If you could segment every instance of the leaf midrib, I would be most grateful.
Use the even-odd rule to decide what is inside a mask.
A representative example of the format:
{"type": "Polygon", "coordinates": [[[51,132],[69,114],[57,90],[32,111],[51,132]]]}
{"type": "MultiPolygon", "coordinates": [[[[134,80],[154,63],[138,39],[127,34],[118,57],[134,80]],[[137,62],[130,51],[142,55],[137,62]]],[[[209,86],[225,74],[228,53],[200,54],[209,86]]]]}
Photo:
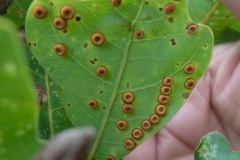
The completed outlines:
{"type": "MultiPolygon", "coordinates": [[[[133,38],[133,34],[134,33],[130,32],[128,38],[129,36],[129,40],[125,47],[123,61],[119,72],[116,81],[112,96],[112,98],[110,101],[109,106],[107,110],[103,120],[102,125],[99,130],[97,136],[95,140],[92,148],[89,154],[88,159],[88,160],[92,160],[94,156],[102,138],[104,131],[107,125],[108,120],[110,116],[111,111],[113,107],[113,105],[117,97],[118,93],[117,90],[118,92],[119,87],[122,77],[124,71],[127,63],[129,50],[132,43],[133,38]]],[[[142,9],[144,0],[142,0],[140,6],[138,10],[138,12],[135,18],[132,22],[131,29],[132,32],[133,30],[134,26],[136,22],[137,21],[142,9]]]]}

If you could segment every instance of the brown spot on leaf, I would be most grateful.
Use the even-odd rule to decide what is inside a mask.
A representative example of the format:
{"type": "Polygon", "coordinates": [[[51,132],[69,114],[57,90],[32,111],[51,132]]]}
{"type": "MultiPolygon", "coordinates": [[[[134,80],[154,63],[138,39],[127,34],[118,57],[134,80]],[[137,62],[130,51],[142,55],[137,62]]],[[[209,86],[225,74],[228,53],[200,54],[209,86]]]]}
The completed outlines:
{"type": "Polygon", "coordinates": [[[118,120],[116,124],[118,129],[123,130],[127,128],[128,126],[128,124],[126,120],[118,120]]]}
{"type": "Polygon", "coordinates": [[[133,129],[132,133],[131,133],[133,138],[135,139],[139,139],[142,138],[143,134],[143,131],[141,129],[137,128],[133,129]]]}
{"type": "Polygon", "coordinates": [[[99,32],[94,33],[91,37],[91,41],[94,45],[98,46],[102,45],[105,41],[105,38],[103,34],[99,32]]]}
{"type": "Polygon", "coordinates": [[[88,102],[88,106],[91,108],[96,108],[98,105],[98,101],[94,99],[90,99],[88,102]]]}
{"type": "Polygon", "coordinates": [[[122,96],[123,103],[124,102],[128,104],[130,104],[134,101],[135,97],[134,93],[130,92],[125,92],[122,96]]]}
{"type": "Polygon", "coordinates": [[[115,160],[115,157],[111,155],[108,155],[107,160],[115,160]]]}
{"type": "Polygon", "coordinates": [[[171,93],[172,89],[171,87],[167,86],[162,86],[160,89],[161,94],[165,95],[169,95],[171,93]]]}
{"type": "Polygon", "coordinates": [[[68,25],[67,21],[66,21],[61,17],[55,17],[53,23],[54,27],[59,30],[61,30],[65,29],[68,25]]]}
{"type": "Polygon", "coordinates": [[[159,116],[157,114],[153,114],[149,117],[149,122],[150,120],[151,124],[155,124],[159,122],[160,120],[159,116]]]}
{"type": "Polygon", "coordinates": [[[176,5],[175,4],[171,2],[171,3],[166,4],[163,9],[164,13],[169,14],[173,13],[175,11],[176,7],[176,5]]]}
{"type": "Polygon", "coordinates": [[[136,146],[136,143],[131,139],[128,139],[124,140],[124,147],[129,150],[133,150],[136,146]]]}
{"type": "Polygon", "coordinates": [[[187,26],[188,33],[193,34],[197,32],[198,30],[198,25],[193,23],[192,23],[188,25],[187,26]]]}
{"type": "Polygon", "coordinates": [[[96,73],[99,77],[103,77],[107,75],[108,74],[108,70],[107,67],[103,66],[101,66],[96,69],[96,73]]]}
{"type": "Polygon", "coordinates": [[[166,112],[166,107],[163,105],[157,105],[155,108],[155,113],[160,116],[165,114],[166,112]]]}
{"type": "Polygon", "coordinates": [[[75,15],[75,12],[73,7],[69,5],[66,5],[62,7],[60,13],[61,13],[61,17],[66,20],[72,19],[75,15]]]}
{"type": "Polygon", "coordinates": [[[67,53],[67,49],[65,45],[61,43],[58,43],[54,45],[54,50],[57,55],[62,56],[66,55],[67,53]]]}
{"type": "Polygon", "coordinates": [[[159,103],[162,104],[167,104],[169,100],[169,96],[164,95],[160,95],[158,98],[159,103]]]}
{"type": "Polygon", "coordinates": [[[121,6],[120,5],[122,1],[123,0],[111,0],[111,4],[115,7],[121,6]]]}
{"type": "Polygon", "coordinates": [[[134,105],[130,104],[124,104],[122,107],[123,112],[127,113],[131,113],[134,109],[134,105]]]}
{"type": "Polygon", "coordinates": [[[35,7],[34,5],[33,12],[34,16],[37,18],[41,19],[46,17],[48,12],[46,8],[42,5],[36,5],[35,7]]]}
{"type": "Polygon", "coordinates": [[[196,81],[194,79],[190,78],[186,80],[184,84],[185,88],[188,89],[193,89],[195,87],[196,83],[196,81]]]}
{"type": "Polygon", "coordinates": [[[185,65],[184,68],[184,72],[187,74],[192,74],[195,70],[195,65],[193,63],[189,63],[185,65]]]}
{"type": "Polygon", "coordinates": [[[140,30],[136,30],[134,34],[137,39],[142,39],[144,36],[144,32],[140,30]]]}
{"type": "Polygon", "coordinates": [[[141,123],[141,128],[145,130],[149,130],[151,127],[151,122],[148,120],[143,120],[141,123]]]}
{"type": "Polygon", "coordinates": [[[169,76],[168,76],[164,78],[162,82],[163,85],[170,86],[173,84],[173,78],[169,76]]]}

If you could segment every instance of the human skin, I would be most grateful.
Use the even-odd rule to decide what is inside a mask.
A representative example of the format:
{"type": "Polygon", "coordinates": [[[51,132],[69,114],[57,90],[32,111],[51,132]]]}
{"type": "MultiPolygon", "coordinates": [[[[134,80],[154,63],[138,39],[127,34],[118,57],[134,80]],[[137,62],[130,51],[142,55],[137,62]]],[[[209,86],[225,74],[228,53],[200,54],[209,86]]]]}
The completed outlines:
{"type": "MultiPolygon", "coordinates": [[[[215,46],[211,61],[205,73],[200,80],[186,102],[175,116],[170,120],[168,124],[152,137],[150,138],[123,159],[126,160],[194,160],[194,151],[202,137],[206,134],[212,131],[218,131],[225,135],[227,139],[228,139],[233,150],[240,152],[240,99],[239,95],[240,91],[240,40],[239,42],[224,44],[215,46]]],[[[240,18],[240,11],[239,13],[240,4],[240,0],[222,0],[224,4],[240,18]]]]}

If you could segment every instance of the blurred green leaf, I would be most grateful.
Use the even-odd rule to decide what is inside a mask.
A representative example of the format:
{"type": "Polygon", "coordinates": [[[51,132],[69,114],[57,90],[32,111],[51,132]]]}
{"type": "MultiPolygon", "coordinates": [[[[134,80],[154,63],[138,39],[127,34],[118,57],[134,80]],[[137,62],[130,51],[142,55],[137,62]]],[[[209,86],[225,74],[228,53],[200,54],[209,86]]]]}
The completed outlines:
{"type": "Polygon", "coordinates": [[[33,89],[32,81],[29,74],[25,68],[26,63],[26,59],[24,59],[23,47],[17,37],[16,29],[11,22],[4,18],[0,17],[0,83],[0,150],[0,154],[1,160],[12,160],[27,159],[31,159],[39,147],[40,144],[37,140],[36,128],[37,116],[37,111],[40,109],[37,107],[35,93],[33,89]]]}
{"type": "Polygon", "coordinates": [[[200,143],[195,152],[195,159],[198,160],[239,160],[240,158],[240,153],[239,153],[232,151],[230,146],[227,140],[221,133],[217,132],[211,132],[203,137],[200,142],[200,143]]]}
{"type": "MultiPolygon", "coordinates": [[[[32,4],[27,15],[26,28],[28,44],[39,62],[48,72],[57,86],[59,87],[64,108],[74,126],[80,126],[93,125],[98,131],[88,159],[106,159],[109,155],[119,159],[134,149],[134,145],[138,145],[154,134],[168,122],[180,108],[185,101],[187,96],[206,68],[211,56],[213,41],[212,34],[208,27],[194,24],[187,13],[187,0],[173,2],[169,0],[155,1],[134,0],[130,1],[122,1],[120,5],[115,1],[104,0],[86,1],[69,0],[67,5],[73,6],[74,18],[66,21],[60,18],[60,23],[57,23],[61,8],[67,3],[63,0],[54,1],[40,0],[35,0],[32,4]],[[155,115],[155,119],[150,116],[155,113],[156,106],[165,103],[167,112],[162,115],[155,115]],[[134,110],[130,113],[124,113],[122,109],[123,103],[132,103],[134,110]],[[151,119],[151,129],[145,130],[141,128],[141,121],[151,119]],[[133,101],[123,100],[124,93],[131,93],[135,96],[133,101]],[[173,78],[173,84],[161,83],[167,76],[173,78]],[[64,56],[59,56],[55,52],[60,52],[66,48],[68,53],[64,56]],[[54,25],[60,26],[66,22],[68,27],[58,30],[54,25]],[[117,129],[125,125],[127,121],[128,126],[124,130],[117,129]],[[60,48],[54,50],[55,44],[60,44],[60,48]],[[103,44],[95,45],[103,39],[103,44]],[[136,138],[139,132],[144,135],[136,138]],[[127,150],[132,141],[133,147],[127,150]],[[139,131],[133,135],[131,131],[139,131]],[[127,144],[126,139],[132,140],[127,144]],[[189,70],[195,72],[187,74],[189,70]],[[161,99],[164,94],[168,96],[161,99]],[[159,118],[160,122],[154,123],[159,118]],[[39,8],[43,12],[38,12],[39,8]]],[[[68,16],[72,12],[71,8],[61,16],[68,16]]]]}

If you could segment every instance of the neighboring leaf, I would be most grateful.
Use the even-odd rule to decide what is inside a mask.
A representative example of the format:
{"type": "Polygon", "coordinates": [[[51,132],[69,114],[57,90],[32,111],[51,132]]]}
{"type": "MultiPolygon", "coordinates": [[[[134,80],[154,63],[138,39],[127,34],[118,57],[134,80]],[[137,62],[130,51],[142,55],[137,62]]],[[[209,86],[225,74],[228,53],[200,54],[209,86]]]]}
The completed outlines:
{"type": "Polygon", "coordinates": [[[38,149],[40,144],[37,140],[36,127],[37,116],[38,106],[37,108],[35,93],[33,89],[33,85],[30,76],[25,69],[26,61],[23,57],[23,47],[18,39],[16,35],[16,28],[7,20],[1,17],[0,18],[0,85],[0,154],[1,160],[20,160],[18,159],[26,160],[31,158],[38,149]]]}
{"type": "Polygon", "coordinates": [[[28,43],[40,64],[47,70],[53,80],[60,89],[63,104],[69,118],[75,126],[93,125],[98,131],[91,150],[88,160],[112,158],[120,159],[145,140],[154,134],[168,122],[180,108],[207,66],[212,53],[213,39],[210,28],[193,23],[187,12],[187,1],[156,0],[148,1],[133,0],[129,1],[110,0],[97,0],[87,1],[69,0],[66,5],[65,0],[57,0],[49,2],[48,0],[36,0],[32,3],[27,16],[26,27],[28,43]],[[124,113],[132,109],[132,113],[124,113]]]}
{"type": "Polygon", "coordinates": [[[73,127],[72,123],[67,116],[62,103],[59,89],[52,80],[49,76],[47,72],[42,68],[38,62],[34,57],[31,52],[27,45],[26,47],[28,60],[29,61],[30,65],[29,69],[33,76],[35,86],[38,92],[38,96],[39,100],[38,99],[40,109],[39,122],[39,127],[40,137],[44,139],[47,139],[59,132],[65,129],[73,127]]]}
{"type": "Polygon", "coordinates": [[[191,18],[196,22],[207,25],[212,29],[214,35],[215,43],[215,44],[227,42],[231,41],[235,41],[240,39],[240,21],[227,9],[225,7],[221,2],[220,4],[220,0],[188,0],[189,2],[189,13],[191,18]]]}
{"type": "Polygon", "coordinates": [[[218,132],[211,132],[203,137],[200,142],[200,143],[195,152],[195,160],[239,160],[240,158],[240,153],[239,153],[232,151],[227,140],[223,135],[218,132]]]}
{"type": "MultiPolygon", "coordinates": [[[[40,111],[39,120],[39,127],[40,137],[44,139],[48,139],[55,134],[67,128],[73,127],[72,123],[66,115],[65,111],[62,104],[60,94],[59,88],[56,86],[47,73],[39,64],[37,60],[33,56],[28,46],[29,45],[25,45],[27,55],[30,66],[28,67],[31,72],[34,79],[34,83],[37,90],[38,91],[40,111]]],[[[32,0],[23,1],[15,0],[12,2],[8,1],[8,3],[5,2],[5,9],[9,4],[8,8],[8,12],[5,13],[4,16],[9,18],[15,23],[20,26],[18,34],[25,44],[25,19],[27,10],[32,0]]]]}
{"type": "Polygon", "coordinates": [[[27,11],[30,5],[33,0],[3,0],[3,2],[0,1],[0,4],[3,3],[2,6],[3,7],[2,12],[0,12],[1,15],[3,15],[11,20],[19,27],[23,27],[25,23],[25,19],[27,11]]]}

